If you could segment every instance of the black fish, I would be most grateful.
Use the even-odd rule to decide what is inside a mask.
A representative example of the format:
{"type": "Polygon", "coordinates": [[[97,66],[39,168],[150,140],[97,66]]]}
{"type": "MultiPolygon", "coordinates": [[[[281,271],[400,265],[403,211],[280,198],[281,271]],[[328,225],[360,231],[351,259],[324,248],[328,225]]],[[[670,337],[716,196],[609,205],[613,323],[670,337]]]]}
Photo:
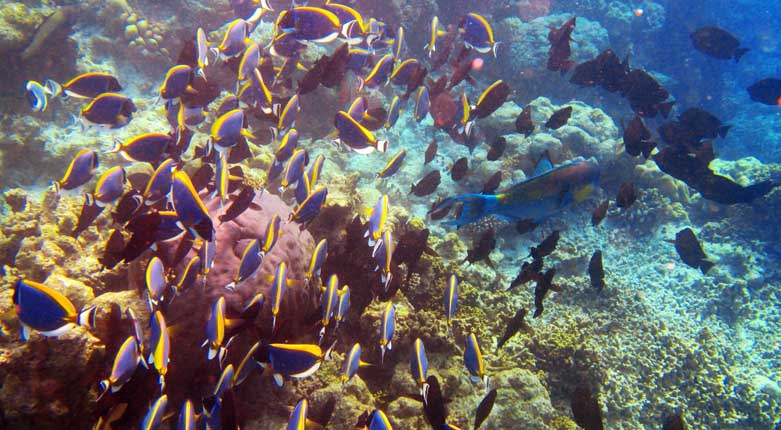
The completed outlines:
{"type": "Polygon", "coordinates": [[[483,194],[493,194],[499,186],[501,182],[502,178],[502,171],[497,171],[486,181],[481,192],[483,194]]]}
{"type": "Polygon", "coordinates": [[[555,111],[545,124],[545,127],[552,129],[557,129],[566,124],[570,118],[573,108],[570,106],[568,106],[555,111]]]}
{"type": "Polygon", "coordinates": [[[665,417],[663,424],[663,430],[686,430],[687,426],[681,414],[673,414],[665,417]]]}
{"type": "Polygon", "coordinates": [[[480,261],[485,260],[487,265],[492,266],[489,256],[491,251],[495,248],[496,244],[495,233],[494,229],[490,228],[483,233],[473,244],[473,248],[468,250],[466,258],[462,262],[474,263],[480,261]]]}
{"type": "Polygon", "coordinates": [[[705,198],[719,203],[729,205],[741,203],[748,203],[767,194],[781,184],[771,181],[764,181],[744,187],[728,178],[714,173],[708,166],[715,157],[710,144],[705,144],[694,153],[678,148],[668,147],[654,155],[654,160],[659,168],[664,172],[678,179],[683,181],[696,190],[705,198]]]}
{"type": "Polygon", "coordinates": [[[450,176],[453,181],[459,181],[463,179],[467,175],[468,171],[468,160],[466,157],[462,157],[455,162],[451,168],[450,176]]]}
{"type": "Polygon", "coordinates": [[[693,151],[697,149],[701,146],[700,139],[698,139],[693,130],[684,124],[678,121],[667,121],[659,127],[658,132],[661,138],[668,144],[686,151],[693,151]]]}
{"type": "Polygon", "coordinates": [[[426,165],[434,159],[437,154],[438,146],[437,142],[433,139],[425,151],[424,166],[426,165]]]}
{"type": "Polygon", "coordinates": [[[143,198],[140,193],[134,189],[125,193],[119,200],[111,214],[113,221],[118,224],[124,224],[130,220],[143,206],[143,198]]]}
{"type": "Polygon", "coordinates": [[[433,210],[441,203],[441,198],[432,204],[432,207],[427,214],[431,220],[440,220],[446,217],[450,211],[451,207],[450,204],[444,207],[437,210],[433,210]]]}
{"type": "Polygon", "coordinates": [[[166,267],[174,268],[185,258],[192,249],[194,244],[194,238],[189,234],[184,234],[180,240],[178,245],[174,252],[170,256],[166,256],[163,260],[165,263],[166,267]]]}
{"type": "Polygon", "coordinates": [[[531,219],[521,219],[516,223],[515,227],[518,234],[522,235],[532,231],[536,229],[540,225],[531,219]]]}
{"type": "Polygon", "coordinates": [[[496,399],[497,394],[497,390],[494,388],[483,398],[477,408],[475,413],[474,430],[477,430],[486,419],[487,419],[491,412],[496,399]]]}
{"type": "Polygon", "coordinates": [[[605,200],[598,205],[592,213],[591,223],[593,227],[599,225],[606,215],[609,207],[609,200],[605,200]]]}
{"type": "Polygon", "coordinates": [[[604,271],[602,257],[602,251],[597,249],[593,254],[589,262],[588,268],[588,272],[590,279],[591,286],[597,290],[597,291],[601,291],[605,286],[604,275],[604,271]]]}
{"type": "Polygon", "coordinates": [[[659,82],[644,70],[635,69],[629,72],[626,77],[622,82],[620,90],[622,95],[628,100],[633,111],[639,115],[645,117],[654,117],[660,112],[665,119],[667,118],[674,102],[665,102],[669,97],[669,92],[659,84],[659,82]]]}
{"type": "Polygon", "coordinates": [[[498,160],[503,154],[506,148],[507,141],[504,137],[500,136],[491,144],[489,149],[487,153],[487,160],[492,161],[498,160]]]}
{"type": "Polygon", "coordinates": [[[570,82],[583,87],[600,86],[610,92],[614,92],[619,90],[629,71],[628,61],[622,62],[614,52],[610,49],[606,49],[595,58],[580,64],[576,66],[570,78],[570,82]]]}
{"type": "Polygon", "coordinates": [[[751,100],[768,105],[773,106],[781,105],[781,79],[771,78],[767,78],[756,82],[746,89],[750,96],[751,100]]]}
{"type": "Polygon", "coordinates": [[[122,254],[125,248],[124,238],[120,230],[114,228],[106,243],[103,256],[99,257],[98,261],[101,263],[103,269],[113,269],[122,259],[122,254]]]}
{"type": "Polygon", "coordinates": [[[410,277],[417,267],[419,261],[424,253],[434,256],[439,256],[432,248],[428,246],[427,241],[430,233],[428,229],[418,230],[408,230],[402,234],[393,252],[393,259],[396,264],[406,264],[407,268],[407,277],[405,283],[408,282],[410,277]]]}
{"type": "Polygon", "coordinates": [[[335,50],[332,54],[323,61],[321,74],[320,75],[320,83],[327,88],[336,88],[341,84],[346,72],[346,68],[350,58],[349,50],[349,46],[347,43],[343,43],[340,47],[335,50]]]}
{"type": "Polygon", "coordinates": [[[637,200],[637,195],[634,189],[633,183],[630,180],[621,184],[618,191],[616,199],[616,203],[619,208],[623,209],[627,209],[637,200]]]}
{"type": "Polygon", "coordinates": [[[97,205],[93,196],[89,194],[85,194],[85,199],[78,220],[77,225],[71,234],[72,238],[76,238],[92,224],[103,211],[104,207],[97,205]]]}
{"type": "Polygon", "coordinates": [[[550,268],[540,277],[536,281],[534,296],[535,311],[533,315],[534,318],[541,316],[544,310],[543,301],[546,295],[549,290],[559,291],[558,286],[553,285],[552,282],[556,272],[556,269],[550,268]]]}
{"type": "Polygon", "coordinates": [[[536,260],[537,259],[541,259],[549,255],[554,251],[556,247],[560,237],[560,233],[558,230],[554,230],[551,234],[546,237],[537,247],[532,247],[529,255],[536,260]]]}
{"type": "Polygon", "coordinates": [[[525,308],[520,308],[513,317],[507,324],[504,333],[498,341],[496,349],[497,351],[511,338],[518,332],[521,328],[528,329],[524,321],[527,311],[525,308]]]}
{"type": "Polygon", "coordinates": [[[543,259],[533,259],[531,263],[527,262],[523,263],[518,275],[514,279],[511,284],[507,289],[508,291],[520,285],[522,285],[532,280],[539,280],[542,275],[541,271],[542,271],[544,263],[543,259]]]}
{"type": "Polygon", "coordinates": [[[696,30],[690,36],[694,46],[697,50],[715,58],[722,59],[727,59],[734,58],[736,63],[750,49],[746,48],[740,48],[740,41],[730,33],[723,29],[713,26],[706,26],[696,30]]]}
{"type": "Polygon", "coordinates": [[[206,188],[209,183],[215,175],[213,168],[209,164],[205,163],[191,176],[191,181],[195,190],[199,191],[206,188]]]}
{"type": "Polygon", "coordinates": [[[600,406],[597,399],[592,395],[591,388],[587,385],[579,385],[574,391],[571,397],[571,410],[576,424],[585,430],[603,430],[603,425],[600,406]]]}
{"type": "Polygon", "coordinates": [[[531,106],[527,104],[517,118],[515,122],[515,128],[517,132],[523,134],[526,138],[534,132],[535,126],[532,121],[531,114],[531,106]]]}
{"type": "Polygon", "coordinates": [[[425,380],[428,386],[428,390],[424,400],[424,412],[427,420],[433,430],[440,430],[452,428],[447,424],[447,411],[445,405],[445,399],[442,393],[438,379],[432,375],[425,380]]]}
{"type": "Polygon", "coordinates": [[[239,216],[251,206],[253,205],[253,201],[255,197],[255,191],[253,187],[247,185],[243,185],[239,194],[234,197],[231,196],[232,203],[224,213],[218,217],[221,224],[232,220],[239,216]]]}
{"type": "Polygon", "coordinates": [[[559,28],[551,27],[548,35],[548,39],[551,45],[549,49],[548,58],[546,66],[548,70],[555,71],[559,71],[563,74],[571,68],[575,64],[570,58],[571,52],[570,41],[572,40],[571,36],[576,24],[576,15],[569,19],[559,28]]]}
{"type": "Polygon", "coordinates": [[[404,94],[402,95],[401,100],[407,100],[413,92],[415,92],[423,83],[427,75],[428,71],[427,67],[418,66],[412,73],[408,82],[406,90],[404,94]]]}
{"type": "Polygon", "coordinates": [[[624,145],[628,154],[632,156],[637,156],[641,154],[647,159],[650,155],[656,145],[651,139],[651,134],[650,132],[643,122],[641,117],[636,115],[624,130],[623,137],[624,145]]]}
{"type": "Polygon", "coordinates": [[[717,137],[725,137],[731,126],[722,124],[720,120],[710,113],[702,109],[696,108],[689,108],[678,117],[679,122],[689,128],[697,140],[706,139],[713,139],[717,137]]]}
{"type": "Polygon", "coordinates": [[[686,228],[676,233],[675,241],[668,241],[674,244],[677,252],[686,265],[696,269],[700,269],[703,274],[706,274],[715,264],[707,260],[707,256],[704,252],[701,245],[694,232],[690,228],[686,228]]]}
{"type": "Polygon", "coordinates": [[[305,95],[317,89],[320,83],[321,76],[327,60],[327,55],[322,55],[319,59],[315,61],[311,67],[298,82],[297,91],[298,95],[305,95]]]}
{"type": "Polygon", "coordinates": [[[418,197],[422,197],[433,193],[441,182],[441,176],[439,170],[434,170],[428,174],[416,184],[412,185],[410,193],[412,193],[418,197]]]}

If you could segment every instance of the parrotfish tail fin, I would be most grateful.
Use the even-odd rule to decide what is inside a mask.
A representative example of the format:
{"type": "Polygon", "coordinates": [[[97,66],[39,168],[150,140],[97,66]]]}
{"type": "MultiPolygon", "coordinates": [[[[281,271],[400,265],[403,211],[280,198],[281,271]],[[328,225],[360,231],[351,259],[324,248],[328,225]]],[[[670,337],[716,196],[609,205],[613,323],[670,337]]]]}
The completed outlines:
{"type": "Polygon", "coordinates": [[[52,96],[52,98],[62,95],[64,99],[68,96],[62,91],[62,86],[57,82],[47,78],[44,82],[44,92],[52,96]]]}
{"type": "Polygon", "coordinates": [[[736,63],[740,61],[741,57],[749,51],[751,50],[748,48],[740,48],[735,51],[734,58],[736,63]]]}
{"type": "Polygon", "coordinates": [[[79,325],[84,326],[90,329],[94,329],[95,325],[95,318],[97,307],[95,306],[91,306],[83,310],[82,310],[78,316],[77,323],[79,325]]]}
{"type": "Polygon", "coordinates": [[[449,225],[461,226],[475,222],[485,216],[493,214],[498,211],[498,205],[499,201],[497,195],[467,194],[447,198],[428,212],[431,213],[452,206],[457,203],[461,203],[462,209],[455,220],[444,222],[449,225]]]}

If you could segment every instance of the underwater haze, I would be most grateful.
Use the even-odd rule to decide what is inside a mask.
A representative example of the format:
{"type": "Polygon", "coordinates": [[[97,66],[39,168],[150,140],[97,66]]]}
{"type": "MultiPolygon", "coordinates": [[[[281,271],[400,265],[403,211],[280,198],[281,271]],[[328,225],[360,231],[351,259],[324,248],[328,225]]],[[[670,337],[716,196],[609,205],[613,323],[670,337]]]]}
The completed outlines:
{"type": "Polygon", "coordinates": [[[416,430],[503,429],[570,430],[781,430],[781,66],[781,6],[772,1],[472,0],[166,0],[7,0],[0,5],[0,275],[0,429],[287,430],[416,430]]]}

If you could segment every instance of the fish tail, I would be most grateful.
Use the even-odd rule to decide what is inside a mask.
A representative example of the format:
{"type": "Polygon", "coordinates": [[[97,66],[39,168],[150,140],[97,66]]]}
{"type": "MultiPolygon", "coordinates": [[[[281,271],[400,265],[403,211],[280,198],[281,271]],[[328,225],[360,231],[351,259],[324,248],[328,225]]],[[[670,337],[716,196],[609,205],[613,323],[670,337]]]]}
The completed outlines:
{"type": "Polygon", "coordinates": [[[498,197],[495,195],[469,194],[463,194],[446,199],[432,209],[429,213],[452,206],[457,203],[461,203],[462,208],[456,219],[451,221],[447,221],[446,224],[460,226],[472,223],[477,221],[483,217],[498,212],[498,197]]]}
{"type": "Polygon", "coordinates": [[[77,324],[83,326],[87,327],[94,330],[95,324],[95,318],[97,307],[95,306],[90,306],[82,311],[78,316],[77,320],[77,324]]]}
{"type": "Polygon", "coordinates": [[[62,89],[62,87],[59,83],[55,81],[47,78],[44,82],[44,92],[50,94],[53,98],[62,95],[64,96],[62,89]]]}
{"type": "Polygon", "coordinates": [[[740,61],[741,57],[751,49],[747,48],[740,48],[735,51],[734,58],[736,63],[740,61]]]}

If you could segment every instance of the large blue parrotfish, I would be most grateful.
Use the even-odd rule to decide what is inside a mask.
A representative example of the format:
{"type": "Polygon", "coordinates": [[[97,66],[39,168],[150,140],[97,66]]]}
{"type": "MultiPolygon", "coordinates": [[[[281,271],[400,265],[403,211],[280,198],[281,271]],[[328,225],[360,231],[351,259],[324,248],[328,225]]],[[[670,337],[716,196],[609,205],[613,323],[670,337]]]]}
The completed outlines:
{"type": "Polygon", "coordinates": [[[546,156],[540,160],[532,177],[497,191],[496,195],[476,194],[465,194],[449,197],[434,207],[430,212],[438,212],[451,209],[454,205],[461,205],[461,210],[456,212],[456,218],[445,223],[450,225],[461,226],[475,222],[486,216],[492,215],[504,220],[513,221],[529,219],[535,222],[540,222],[574,203],[578,203],[588,198],[599,183],[600,169],[597,163],[591,160],[577,160],[554,167],[546,156]]]}

